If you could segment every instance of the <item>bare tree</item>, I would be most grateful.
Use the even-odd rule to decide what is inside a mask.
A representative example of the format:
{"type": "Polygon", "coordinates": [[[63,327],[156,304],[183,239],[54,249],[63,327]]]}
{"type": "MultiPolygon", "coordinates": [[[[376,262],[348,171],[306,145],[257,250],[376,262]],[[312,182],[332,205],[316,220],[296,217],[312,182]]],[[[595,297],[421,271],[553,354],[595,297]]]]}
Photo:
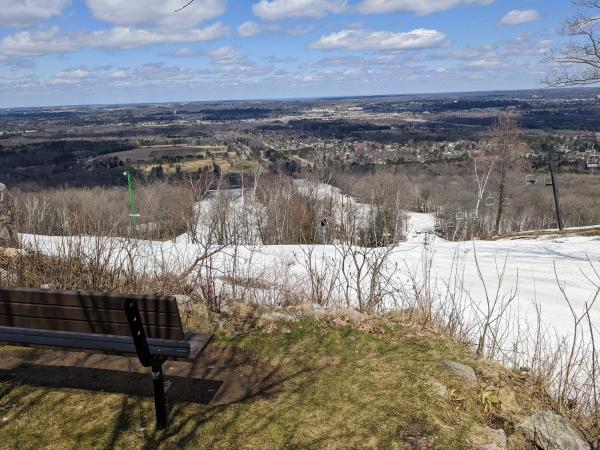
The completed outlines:
{"type": "Polygon", "coordinates": [[[563,47],[551,51],[547,56],[549,61],[557,64],[557,69],[546,79],[546,84],[553,86],[570,86],[595,84],[600,82],[600,38],[597,33],[600,25],[600,0],[582,0],[573,2],[580,9],[575,17],[566,21],[563,28],[564,34],[570,38],[568,43],[563,47]]]}
{"type": "Polygon", "coordinates": [[[494,228],[494,235],[499,233],[504,210],[508,203],[509,194],[507,190],[507,180],[508,176],[517,164],[525,149],[525,145],[521,139],[518,123],[518,112],[513,109],[509,109],[499,115],[497,121],[491,128],[489,139],[485,146],[485,151],[493,162],[498,178],[496,190],[497,202],[496,218],[494,228]]]}

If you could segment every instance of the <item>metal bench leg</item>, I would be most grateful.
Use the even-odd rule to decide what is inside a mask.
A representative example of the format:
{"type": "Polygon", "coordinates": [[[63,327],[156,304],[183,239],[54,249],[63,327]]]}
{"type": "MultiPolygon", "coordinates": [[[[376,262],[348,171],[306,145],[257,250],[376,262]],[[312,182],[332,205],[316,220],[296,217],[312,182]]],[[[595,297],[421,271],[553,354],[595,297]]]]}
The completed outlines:
{"type": "Polygon", "coordinates": [[[152,365],[152,374],[154,393],[156,420],[156,425],[157,429],[165,429],[167,422],[167,414],[166,399],[164,387],[164,382],[162,370],[162,362],[157,362],[152,365]]]}
{"type": "Polygon", "coordinates": [[[137,304],[134,299],[127,299],[124,303],[124,308],[130,328],[137,354],[141,364],[145,367],[152,367],[152,373],[155,407],[157,429],[164,429],[167,424],[167,411],[162,365],[165,359],[157,358],[151,354],[147,341],[146,336],[137,304]]]}

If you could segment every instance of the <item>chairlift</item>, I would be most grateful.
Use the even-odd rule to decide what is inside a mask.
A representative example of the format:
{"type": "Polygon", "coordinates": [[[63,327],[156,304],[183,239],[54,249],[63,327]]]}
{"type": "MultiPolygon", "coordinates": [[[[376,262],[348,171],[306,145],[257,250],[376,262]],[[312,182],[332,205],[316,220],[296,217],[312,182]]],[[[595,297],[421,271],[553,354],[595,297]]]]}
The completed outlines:
{"type": "Polygon", "coordinates": [[[495,205],[495,197],[491,196],[488,196],[485,201],[485,205],[489,207],[491,207],[495,205]]]}
{"type": "Polygon", "coordinates": [[[506,196],[504,199],[502,206],[505,207],[510,207],[512,203],[512,199],[511,196],[506,196]]]}
{"type": "Polygon", "coordinates": [[[525,180],[527,184],[531,185],[536,183],[536,176],[533,174],[527,174],[526,176],[526,180],[525,180]]]}
{"type": "Polygon", "coordinates": [[[473,209],[472,213],[471,214],[471,219],[474,220],[479,220],[479,211],[477,209],[473,209]]]}
{"type": "Polygon", "coordinates": [[[455,217],[457,221],[461,221],[465,219],[465,213],[461,211],[457,211],[459,212],[456,212],[456,216],[455,217]]]}
{"type": "Polygon", "coordinates": [[[545,186],[551,186],[553,185],[552,178],[550,176],[546,176],[545,179],[545,186]]]}
{"type": "Polygon", "coordinates": [[[454,222],[450,221],[449,220],[446,226],[448,230],[449,229],[450,230],[455,228],[454,222]]]}
{"type": "Polygon", "coordinates": [[[598,154],[592,154],[587,156],[586,165],[588,169],[596,168],[600,167],[600,155],[598,154]]]}

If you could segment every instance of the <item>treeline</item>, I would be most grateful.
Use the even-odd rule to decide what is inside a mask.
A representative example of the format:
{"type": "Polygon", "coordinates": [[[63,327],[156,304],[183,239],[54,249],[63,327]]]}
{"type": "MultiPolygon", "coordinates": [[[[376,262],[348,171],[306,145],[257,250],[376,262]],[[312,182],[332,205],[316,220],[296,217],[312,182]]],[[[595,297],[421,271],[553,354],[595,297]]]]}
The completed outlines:
{"type": "Polygon", "coordinates": [[[86,140],[58,140],[17,145],[9,148],[3,148],[0,152],[0,178],[5,184],[30,189],[68,185],[81,187],[86,186],[101,186],[122,184],[122,162],[117,158],[111,157],[97,158],[110,153],[131,149],[135,146],[128,141],[118,140],[90,141],[86,140]]]}

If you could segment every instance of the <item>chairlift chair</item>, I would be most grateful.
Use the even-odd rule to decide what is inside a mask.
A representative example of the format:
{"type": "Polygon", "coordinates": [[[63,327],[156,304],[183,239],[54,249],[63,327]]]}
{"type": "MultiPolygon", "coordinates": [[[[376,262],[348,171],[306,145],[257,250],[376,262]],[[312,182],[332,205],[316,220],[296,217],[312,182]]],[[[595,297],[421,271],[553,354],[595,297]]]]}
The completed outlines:
{"type": "Polygon", "coordinates": [[[534,174],[527,174],[526,176],[526,180],[525,180],[527,184],[531,185],[536,183],[536,178],[534,174]]]}
{"type": "Polygon", "coordinates": [[[600,155],[596,154],[592,154],[587,156],[586,164],[588,169],[596,168],[600,167],[600,155]]]}
{"type": "Polygon", "coordinates": [[[479,218],[479,211],[477,209],[473,209],[472,213],[471,214],[471,219],[474,220],[478,220],[479,218]]]}
{"type": "Polygon", "coordinates": [[[511,196],[507,196],[504,198],[503,205],[501,206],[506,207],[510,207],[512,203],[512,200],[511,196]]]}
{"type": "Polygon", "coordinates": [[[485,204],[486,206],[491,207],[495,205],[495,197],[491,196],[488,196],[486,199],[485,204]]]}
{"type": "Polygon", "coordinates": [[[551,186],[553,185],[552,178],[550,176],[546,176],[545,179],[545,186],[551,186]]]}
{"type": "Polygon", "coordinates": [[[459,212],[456,212],[456,216],[455,217],[457,221],[461,221],[465,219],[465,213],[461,211],[457,211],[459,212]]]}
{"type": "Polygon", "coordinates": [[[455,228],[454,222],[450,221],[448,221],[446,227],[450,230],[455,228]]]}

